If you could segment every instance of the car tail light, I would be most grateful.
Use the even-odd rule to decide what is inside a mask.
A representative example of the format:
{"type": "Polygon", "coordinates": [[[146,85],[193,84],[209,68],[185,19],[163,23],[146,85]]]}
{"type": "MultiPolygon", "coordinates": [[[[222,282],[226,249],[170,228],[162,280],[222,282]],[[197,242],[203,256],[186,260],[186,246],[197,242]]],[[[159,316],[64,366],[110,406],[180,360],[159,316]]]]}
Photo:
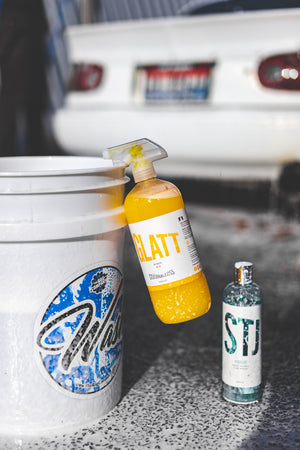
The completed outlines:
{"type": "Polygon", "coordinates": [[[268,88],[290,90],[300,90],[300,53],[289,53],[287,54],[283,54],[270,57],[262,61],[259,66],[258,73],[259,79],[263,86],[268,88]]]}
{"type": "Polygon", "coordinates": [[[77,91],[86,91],[95,89],[101,84],[103,73],[103,69],[101,66],[94,64],[79,64],[73,66],[73,71],[70,82],[70,90],[77,91]]]}

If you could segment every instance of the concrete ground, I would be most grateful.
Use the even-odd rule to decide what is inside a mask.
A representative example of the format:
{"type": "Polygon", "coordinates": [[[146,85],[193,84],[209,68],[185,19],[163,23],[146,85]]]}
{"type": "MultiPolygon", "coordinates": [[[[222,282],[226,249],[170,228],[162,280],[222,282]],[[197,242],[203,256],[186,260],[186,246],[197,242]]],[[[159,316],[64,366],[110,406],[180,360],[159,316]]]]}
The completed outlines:
{"type": "Polygon", "coordinates": [[[123,396],[118,406],[102,420],[87,427],[60,435],[44,436],[33,438],[0,438],[0,449],[97,449],[185,449],[300,449],[299,366],[300,335],[299,331],[300,273],[300,223],[286,219],[272,212],[259,212],[237,208],[205,206],[187,202],[187,207],[203,267],[212,293],[212,308],[206,315],[187,323],[176,325],[164,325],[154,314],[129,234],[126,235],[125,256],[125,340],[123,396]],[[263,370],[264,390],[261,402],[250,405],[233,405],[223,400],[221,394],[221,308],[223,287],[233,279],[233,263],[239,260],[253,261],[255,281],[262,287],[264,294],[263,325],[263,370]]]}

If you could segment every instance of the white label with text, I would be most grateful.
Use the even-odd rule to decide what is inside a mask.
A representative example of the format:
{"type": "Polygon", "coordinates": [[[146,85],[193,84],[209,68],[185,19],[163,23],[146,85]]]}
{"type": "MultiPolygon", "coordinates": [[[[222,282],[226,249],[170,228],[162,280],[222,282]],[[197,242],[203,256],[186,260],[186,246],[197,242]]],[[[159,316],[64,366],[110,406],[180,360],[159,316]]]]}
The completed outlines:
{"type": "Polygon", "coordinates": [[[256,305],[248,307],[243,307],[235,306],[223,303],[223,352],[222,377],[224,382],[230,386],[246,388],[258,386],[261,382],[261,305],[256,305]]]}
{"type": "Polygon", "coordinates": [[[134,243],[142,268],[147,286],[158,286],[162,284],[175,282],[193,275],[199,272],[201,268],[198,255],[188,217],[184,208],[170,213],[146,220],[130,224],[129,226],[134,243]]]}

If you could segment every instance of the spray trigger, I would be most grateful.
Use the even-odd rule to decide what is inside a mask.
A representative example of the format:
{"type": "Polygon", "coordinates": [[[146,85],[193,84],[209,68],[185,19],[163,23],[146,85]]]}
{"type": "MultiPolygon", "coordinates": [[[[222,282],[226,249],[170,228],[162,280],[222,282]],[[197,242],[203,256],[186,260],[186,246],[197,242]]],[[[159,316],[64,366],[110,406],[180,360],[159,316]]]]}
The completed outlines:
{"type": "Polygon", "coordinates": [[[156,176],[152,162],[169,156],[164,148],[152,141],[146,138],[136,140],[106,149],[103,153],[103,158],[109,158],[116,161],[121,161],[128,165],[133,164],[132,172],[135,180],[137,182],[156,176]]]}

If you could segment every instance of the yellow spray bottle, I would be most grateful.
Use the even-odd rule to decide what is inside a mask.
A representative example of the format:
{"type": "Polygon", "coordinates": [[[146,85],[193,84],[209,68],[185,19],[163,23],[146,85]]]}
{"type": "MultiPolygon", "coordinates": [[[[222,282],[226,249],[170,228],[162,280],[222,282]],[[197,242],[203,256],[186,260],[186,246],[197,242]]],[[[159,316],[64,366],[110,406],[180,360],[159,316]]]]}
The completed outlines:
{"type": "Polygon", "coordinates": [[[130,191],[125,200],[124,208],[132,237],[153,305],[155,312],[161,321],[168,324],[173,324],[190,320],[205,314],[210,308],[211,298],[206,279],[200,263],[192,232],[181,194],[177,187],[172,183],[158,179],[152,162],[168,156],[166,151],[157,144],[147,139],[141,139],[110,148],[104,152],[104,157],[122,161],[129,165],[133,164],[132,172],[136,186],[130,191]]]}

